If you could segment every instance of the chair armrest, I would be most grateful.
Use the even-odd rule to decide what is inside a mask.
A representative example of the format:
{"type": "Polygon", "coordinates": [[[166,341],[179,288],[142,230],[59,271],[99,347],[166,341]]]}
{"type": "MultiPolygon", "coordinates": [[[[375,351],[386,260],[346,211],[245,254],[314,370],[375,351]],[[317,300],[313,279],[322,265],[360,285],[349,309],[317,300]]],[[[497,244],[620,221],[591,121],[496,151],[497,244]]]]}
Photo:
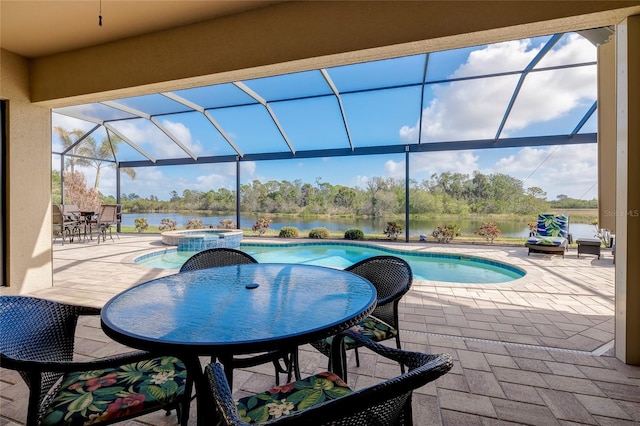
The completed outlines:
{"type": "Polygon", "coordinates": [[[223,369],[220,363],[209,363],[205,368],[205,373],[215,401],[218,407],[222,407],[218,414],[223,417],[226,424],[237,426],[252,426],[240,418],[237,411],[236,406],[223,369]]]}
{"type": "Polygon", "coordinates": [[[399,300],[408,292],[409,288],[405,289],[407,290],[397,294],[387,296],[382,298],[378,298],[376,302],[376,307],[377,307],[388,304],[397,300],[399,300]]]}
{"type": "MultiPolygon", "coordinates": [[[[335,336],[332,342],[332,350],[339,351],[345,337],[349,337],[359,344],[386,358],[405,365],[411,370],[415,369],[431,362],[441,356],[440,354],[430,354],[419,352],[414,352],[383,345],[350,330],[347,330],[335,336]]],[[[340,359],[339,352],[336,352],[333,359],[340,359]]],[[[339,376],[343,377],[342,371],[335,371],[339,376]]]]}
{"type": "Polygon", "coordinates": [[[38,372],[43,372],[66,373],[81,371],[88,371],[116,367],[125,364],[143,361],[155,357],[151,354],[143,351],[136,351],[123,354],[120,354],[105,358],[96,359],[85,361],[43,361],[35,359],[33,360],[18,360],[8,357],[0,353],[0,364],[5,368],[21,371],[38,372]]]}

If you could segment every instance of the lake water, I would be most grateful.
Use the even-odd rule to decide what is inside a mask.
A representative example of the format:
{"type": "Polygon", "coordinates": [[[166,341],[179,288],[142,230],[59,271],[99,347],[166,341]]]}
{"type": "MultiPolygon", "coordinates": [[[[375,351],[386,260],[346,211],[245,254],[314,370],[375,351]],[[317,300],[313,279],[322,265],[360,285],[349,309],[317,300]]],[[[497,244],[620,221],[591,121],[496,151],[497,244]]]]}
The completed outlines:
{"type": "MultiPolygon", "coordinates": [[[[350,228],[357,228],[362,230],[365,234],[382,233],[387,223],[387,219],[338,218],[314,219],[283,217],[273,217],[269,229],[277,231],[286,226],[292,226],[298,228],[302,233],[316,227],[324,227],[333,232],[338,231],[343,232],[350,228]]],[[[190,219],[201,219],[204,225],[211,225],[215,227],[224,219],[230,219],[235,221],[235,216],[215,216],[192,213],[186,215],[178,213],[136,213],[122,215],[122,225],[135,227],[135,219],[141,217],[146,218],[148,224],[152,226],[158,226],[165,217],[175,221],[179,227],[185,227],[190,219]]],[[[509,221],[496,222],[504,237],[517,238],[526,238],[529,234],[527,223],[509,221]]],[[[444,225],[443,220],[409,220],[410,236],[415,237],[423,233],[429,235],[436,227],[444,225]]],[[[578,238],[594,238],[595,228],[592,224],[570,223],[569,228],[574,240],[578,238]]],[[[482,225],[482,220],[459,220],[455,222],[460,227],[462,234],[470,235],[482,225]]],[[[259,215],[241,215],[241,228],[250,228],[258,220],[259,215]]],[[[404,227],[404,222],[400,224],[404,227]]],[[[403,232],[400,238],[404,236],[403,232]]]]}

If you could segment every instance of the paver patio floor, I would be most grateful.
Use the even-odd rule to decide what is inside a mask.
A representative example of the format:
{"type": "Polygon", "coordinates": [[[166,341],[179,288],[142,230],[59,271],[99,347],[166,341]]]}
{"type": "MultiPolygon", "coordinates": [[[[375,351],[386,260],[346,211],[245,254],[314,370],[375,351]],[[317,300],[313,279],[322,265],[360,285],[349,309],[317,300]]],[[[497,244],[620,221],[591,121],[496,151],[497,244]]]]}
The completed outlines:
{"type": "MultiPolygon", "coordinates": [[[[384,246],[413,251],[454,253],[466,256],[472,255],[505,262],[526,270],[526,276],[506,284],[466,284],[417,280],[400,304],[401,336],[404,349],[452,353],[455,363],[453,370],[438,380],[414,392],[414,424],[419,425],[613,425],[640,424],[640,367],[626,365],[614,357],[614,266],[610,251],[604,250],[601,259],[586,254],[578,258],[575,247],[565,257],[527,253],[525,247],[387,242],[384,246]]],[[[175,272],[137,265],[132,260],[147,252],[164,249],[157,235],[120,235],[120,239],[60,245],[58,240],[54,245],[54,284],[52,288],[33,292],[35,296],[100,307],[114,295],[135,284],[175,272]]],[[[27,388],[16,373],[0,369],[0,425],[24,424],[27,388]]],[[[77,353],[79,358],[104,356],[129,350],[103,335],[97,317],[80,322],[77,334],[77,353]]],[[[351,387],[360,388],[400,373],[398,366],[382,360],[365,351],[361,351],[361,367],[357,367],[350,350],[349,380],[351,387]]],[[[268,388],[275,383],[271,364],[234,372],[234,393],[238,396],[268,388]]],[[[308,345],[301,348],[300,360],[303,376],[326,369],[326,358],[308,345]]],[[[157,413],[131,421],[131,425],[149,424],[160,425],[176,424],[176,417],[157,413]]],[[[195,425],[195,409],[189,423],[195,425]]],[[[10,289],[3,288],[1,294],[9,294],[10,289]]]]}

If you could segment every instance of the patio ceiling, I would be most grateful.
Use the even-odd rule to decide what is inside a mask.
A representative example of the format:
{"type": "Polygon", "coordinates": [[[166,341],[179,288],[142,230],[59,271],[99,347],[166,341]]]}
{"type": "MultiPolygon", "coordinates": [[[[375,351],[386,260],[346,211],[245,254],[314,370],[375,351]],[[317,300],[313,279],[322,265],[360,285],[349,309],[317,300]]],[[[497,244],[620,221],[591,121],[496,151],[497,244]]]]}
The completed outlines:
{"type": "Polygon", "coordinates": [[[54,109],[52,118],[55,126],[64,116],[65,130],[81,129],[82,136],[66,147],[54,136],[53,154],[71,155],[89,139],[118,141],[104,159],[118,163],[118,167],[134,167],[335,156],[591,143],[597,142],[597,98],[596,45],[612,32],[607,28],[508,42],[520,49],[519,58],[491,57],[491,52],[506,52],[504,43],[422,54],[201,87],[54,109]],[[588,90],[575,97],[575,102],[563,109],[535,99],[537,90],[547,82],[560,81],[570,86],[575,81],[587,81],[588,90]],[[461,127],[439,129],[436,114],[457,114],[461,127]],[[453,96],[465,98],[456,105],[466,105],[452,112],[440,107],[453,96]],[[477,55],[482,55],[483,61],[472,66],[477,55]]]}

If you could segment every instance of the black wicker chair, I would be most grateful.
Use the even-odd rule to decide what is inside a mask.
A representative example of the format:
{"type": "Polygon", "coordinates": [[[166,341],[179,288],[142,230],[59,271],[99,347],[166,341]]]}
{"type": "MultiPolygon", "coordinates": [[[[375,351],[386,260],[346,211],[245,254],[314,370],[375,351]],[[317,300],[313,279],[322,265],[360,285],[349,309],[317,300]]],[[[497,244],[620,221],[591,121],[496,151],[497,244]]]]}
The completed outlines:
{"type": "Polygon", "coordinates": [[[1,296],[0,301],[0,365],[4,368],[18,371],[30,389],[26,425],[91,424],[111,424],[155,411],[176,409],[182,425],[186,426],[189,413],[189,405],[192,382],[182,361],[173,357],[155,357],[145,352],[140,351],[87,361],[73,361],[75,328],[80,315],[99,315],[100,309],[70,305],[33,297],[15,296],[1,296]]]}
{"type": "Polygon", "coordinates": [[[257,263],[257,261],[250,255],[240,250],[229,248],[211,248],[199,252],[190,257],[180,268],[180,272],[204,269],[212,267],[227,266],[232,265],[257,263]]]}
{"type": "MultiPolygon", "coordinates": [[[[376,307],[369,317],[362,321],[355,327],[364,337],[377,342],[390,339],[395,339],[397,348],[401,349],[398,314],[398,305],[400,300],[409,290],[413,280],[412,269],[406,261],[398,257],[382,255],[368,258],[354,264],[345,269],[366,278],[373,284],[377,292],[377,303],[376,307]]],[[[310,344],[318,350],[329,357],[329,369],[332,369],[331,345],[334,338],[330,337],[310,344]]],[[[360,366],[358,350],[359,344],[347,338],[341,356],[346,366],[346,350],[355,349],[356,361],[357,365],[360,366]]],[[[346,368],[342,378],[347,379],[346,368]]],[[[401,363],[401,370],[404,374],[404,367],[401,363]]]]}
{"type": "Polygon", "coordinates": [[[351,426],[392,425],[412,425],[412,391],[432,381],[450,371],[453,364],[451,356],[447,354],[436,355],[406,351],[379,344],[350,331],[343,334],[350,339],[382,356],[407,366],[409,371],[401,375],[372,386],[352,392],[341,378],[339,373],[323,373],[255,395],[249,395],[235,402],[220,364],[210,364],[204,367],[221,420],[219,424],[224,425],[243,426],[263,424],[274,425],[347,425],[351,426]],[[251,419],[251,423],[247,423],[246,419],[251,419]]]}
{"type": "MultiPolygon", "coordinates": [[[[193,255],[182,265],[180,272],[232,265],[257,263],[257,260],[247,253],[233,248],[212,248],[204,250],[193,255]]],[[[287,381],[290,381],[294,375],[299,380],[300,374],[297,362],[297,353],[290,354],[282,351],[273,351],[252,356],[234,357],[232,361],[232,368],[245,368],[263,364],[271,361],[274,365],[275,371],[276,384],[280,383],[280,373],[287,374],[287,381]],[[283,361],[284,367],[279,361],[283,361]]],[[[214,362],[216,358],[212,357],[211,361],[214,362]]]]}

